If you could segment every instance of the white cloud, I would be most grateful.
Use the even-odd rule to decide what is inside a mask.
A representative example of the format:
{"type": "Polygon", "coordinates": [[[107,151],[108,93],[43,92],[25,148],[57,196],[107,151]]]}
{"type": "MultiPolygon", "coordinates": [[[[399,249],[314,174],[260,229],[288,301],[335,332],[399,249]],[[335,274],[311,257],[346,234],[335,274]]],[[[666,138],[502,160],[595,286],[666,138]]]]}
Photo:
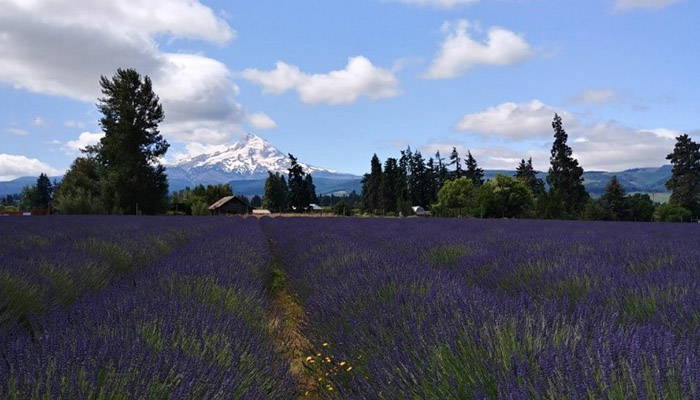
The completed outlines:
{"type": "Polygon", "coordinates": [[[87,0],[7,0],[0,9],[0,82],[38,93],[65,96],[93,103],[99,95],[99,79],[101,75],[111,76],[117,68],[132,68],[152,78],[155,90],[162,100],[166,119],[162,129],[168,140],[186,143],[196,140],[221,140],[229,137],[243,119],[243,111],[234,99],[237,89],[226,66],[215,60],[199,54],[165,53],[159,49],[157,39],[195,39],[221,44],[235,38],[235,31],[208,7],[195,0],[152,0],[140,2],[132,0],[99,1],[87,0]],[[203,135],[201,129],[217,132],[203,135]]]}
{"type": "MultiPolygon", "coordinates": [[[[472,153],[481,157],[478,162],[488,168],[512,168],[513,161],[522,158],[532,157],[536,167],[543,170],[548,168],[551,139],[553,132],[551,125],[552,117],[555,112],[562,115],[574,156],[586,170],[618,171],[631,168],[644,167],[656,167],[666,164],[666,155],[672,151],[675,144],[675,138],[685,132],[665,128],[643,129],[635,128],[613,121],[579,121],[569,112],[545,104],[537,100],[526,103],[505,103],[488,109],[482,112],[465,116],[457,126],[463,130],[489,137],[495,136],[518,141],[527,139],[531,141],[518,143],[508,142],[498,147],[473,148],[472,153]]],[[[427,145],[423,148],[433,154],[438,148],[443,155],[449,154],[453,144],[441,142],[427,145]]],[[[458,145],[461,154],[466,152],[465,146],[458,145]]]]}
{"type": "Polygon", "coordinates": [[[621,11],[637,8],[642,8],[659,9],[667,7],[680,2],[683,0],[616,0],[615,9],[621,11]]]}
{"type": "Polygon", "coordinates": [[[77,139],[71,141],[65,142],[64,148],[69,154],[73,154],[78,153],[83,149],[88,146],[97,144],[104,136],[104,132],[82,132],[77,139]]]}
{"type": "Polygon", "coordinates": [[[29,134],[29,132],[27,130],[18,128],[9,128],[5,129],[5,131],[6,133],[17,136],[24,136],[29,134]]]}
{"type": "Polygon", "coordinates": [[[43,118],[39,116],[36,116],[32,121],[32,125],[40,127],[45,127],[49,125],[48,121],[47,121],[43,118]]]}
{"type": "Polygon", "coordinates": [[[496,136],[520,140],[550,136],[552,132],[551,123],[555,113],[559,113],[569,126],[576,124],[574,117],[568,112],[545,104],[538,100],[533,100],[527,103],[519,103],[507,102],[480,112],[464,115],[454,128],[459,131],[475,133],[484,136],[496,136]]]}
{"type": "Polygon", "coordinates": [[[573,130],[571,135],[585,137],[585,141],[577,142],[572,145],[574,155],[585,169],[615,171],[638,167],[657,167],[667,163],[665,158],[673,149],[676,138],[666,133],[671,131],[664,129],[645,130],[635,129],[613,121],[600,122],[573,130]]]}
{"type": "Polygon", "coordinates": [[[261,85],[264,93],[280,94],[292,89],[296,90],[301,100],[307,104],[316,104],[323,103],[333,105],[351,104],[363,96],[373,99],[391,98],[399,94],[398,81],[391,70],[376,67],[366,58],[362,56],[357,56],[349,59],[345,69],[333,71],[323,74],[310,74],[302,72],[298,67],[277,61],[275,70],[267,71],[262,71],[255,69],[247,69],[240,74],[243,78],[261,85]]]}
{"type": "Polygon", "coordinates": [[[574,101],[581,103],[596,105],[606,105],[618,100],[619,96],[616,90],[607,88],[601,88],[599,89],[589,89],[585,90],[575,97],[574,96],[574,101]]]}
{"type": "Polygon", "coordinates": [[[270,117],[264,113],[257,113],[248,115],[248,120],[252,127],[256,129],[261,130],[274,129],[278,127],[277,123],[270,117]]]}
{"type": "Polygon", "coordinates": [[[474,4],[479,2],[479,0],[393,0],[391,1],[421,6],[430,6],[448,9],[451,8],[462,5],[474,4]]]}
{"type": "Polygon", "coordinates": [[[25,176],[37,176],[42,173],[46,173],[48,175],[57,175],[62,172],[37,159],[27,157],[22,155],[2,154],[0,152],[0,181],[6,181],[25,176]]]}
{"type": "Polygon", "coordinates": [[[444,23],[443,29],[447,34],[446,40],[442,43],[441,48],[425,75],[426,78],[435,79],[444,79],[458,77],[474,67],[482,65],[491,66],[505,66],[517,64],[532,57],[533,52],[530,46],[523,37],[511,31],[498,27],[493,27],[488,30],[486,41],[480,42],[471,37],[468,31],[471,26],[467,20],[460,20],[455,23],[444,23]]]}

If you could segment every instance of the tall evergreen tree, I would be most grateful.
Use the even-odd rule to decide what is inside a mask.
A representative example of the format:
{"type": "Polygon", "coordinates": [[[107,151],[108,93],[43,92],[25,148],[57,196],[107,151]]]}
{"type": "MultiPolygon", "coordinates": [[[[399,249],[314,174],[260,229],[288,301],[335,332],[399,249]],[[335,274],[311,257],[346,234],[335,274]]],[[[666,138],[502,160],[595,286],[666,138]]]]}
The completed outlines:
{"type": "Polygon", "coordinates": [[[297,212],[302,212],[307,209],[310,201],[309,196],[309,192],[307,185],[303,168],[292,154],[289,154],[290,166],[288,170],[288,187],[289,192],[288,201],[293,210],[297,212]]]}
{"type": "Polygon", "coordinates": [[[399,197],[401,194],[401,188],[403,184],[402,180],[403,178],[399,167],[398,162],[395,158],[388,158],[385,162],[384,166],[383,177],[381,183],[382,188],[381,193],[382,194],[381,207],[385,212],[396,213],[399,211],[399,197]]]}
{"type": "Polygon", "coordinates": [[[444,158],[441,157],[439,150],[436,153],[435,158],[437,162],[437,171],[436,175],[438,191],[449,177],[449,172],[444,158]]]}
{"type": "Polygon", "coordinates": [[[427,206],[437,201],[437,193],[440,187],[439,184],[439,164],[431,157],[426,164],[426,173],[425,182],[427,193],[427,206]]]}
{"type": "Polygon", "coordinates": [[[264,191],[265,191],[262,203],[264,207],[272,212],[286,212],[288,209],[288,188],[284,176],[278,173],[268,172],[268,177],[265,182],[264,191]]]}
{"type": "Polygon", "coordinates": [[[545,193],[544,183],[541,179],[537,178],[537,172],[534,168],[532,162],[532,158],[530,158],[526,161],[522,158],[520,163],[516,169],[516,173],[515,177],[527,185],[531,190],[534,196],[538,197],[545,193]]]}
{"type": "Polygon", "coordinates": [[[477,186],[483,185],[484,181],[484,173],[483,169],[479,168],[476,159],[472,155],[470,151],[468,151],[468,155],[465,159],[465,169],[464,176],[471,180],[477,186]]]}
{"type": "Polygon", "coordinates": [[[557,203],[562,212],[559,216],[568,217],[574,217],[578,216],[589,198],[587,193],[583,184],[583,170],[579,165],[578,161],[572,156],[572,149],[567,145],[568,135],[564,129],[561,117],[556,113],[552,125],[554,132],[554,140],[552,148],[550,161],[551,165],[547,179],[550,186],[550,194],[557,203]]]}
{"type": "Polygon", "coordinates": [[[304,185],[305,201],[307,204],[316,203],[317,201],[317,197],[314,183],[311,174],[308,174],[305,176],[304,185]]]}
{"type": "Polygon", "coordinates": [[[419,151],[415,151],[409,161],[410,173],[408,177],[409,187],[409,195],[412,205],[416,205],[425,206],[429,205],[429,185],[426,181],[429,176],[426,169],[425,161],[419,151]]]}
{"type": "Polygon", "coordinates": [[[700,144],[696,143],[686,134],[676,137],[676,143],[673,152],[666,157],[673,164],[672,176],[665,186],[672,191],[670,203],[674,205],[683,207],[693,212],[695,216],[700,216],[700,144]]]}
{"type": "Polygon", "coordinates": [[[153,92],[151,80],[148,76],[143,77],[133,69],[119,69],[112,79],[102,76],[100,82],[103,96],[98,101],[98,109],[103,115],[100,121],[101,128],[105,134],[98,145],[87,147],[87,152],[93,154],[100,165],[102,174],[102,182],[101,197],[106,209],[110,211],[130,214],[140,212],[148,214],[163,212],[167,205],[168,184],[165,169],[158,161],[167,152],[169,145],[159,132],[158,127],[165,117],[158,96],[153,92]]]}
{"type": "Polygon", "coordinates": [[[31,200],[33,208],[46,209],[50,208],[53,192],[53,186],[47,175],[43,173],[41,173],[37,180],[35,188],[36,188],[31,200]]]}
{"type": "Polygon", "coordinates": [[[450,161],[448,165],[455,167],[451,174],[451,179],[455,179],[459,178],[463,176],[463,171],[461,165],[461,160],[458,151],[454,146],[450,156],[450,161]]]}
{"type": "Polygon", "coordinates": [[[366,212],[375,213],[381,212],[382,202],[382,166],[378,157],[375,153],[371,160],[371,170],[369,174],[365,174],[363,181],[363,207],[366,212]]]}
{"type": "Polygon", "coordinates": [[[613,176],[607,186],[606,186],[604,194],[600,197],[600,203],[605,211],[606,219],[615,220],[624,220],[627,214],[626,210],[627,206],[625,198],[625,190],[619,182],[616,176],[613,176]]]}

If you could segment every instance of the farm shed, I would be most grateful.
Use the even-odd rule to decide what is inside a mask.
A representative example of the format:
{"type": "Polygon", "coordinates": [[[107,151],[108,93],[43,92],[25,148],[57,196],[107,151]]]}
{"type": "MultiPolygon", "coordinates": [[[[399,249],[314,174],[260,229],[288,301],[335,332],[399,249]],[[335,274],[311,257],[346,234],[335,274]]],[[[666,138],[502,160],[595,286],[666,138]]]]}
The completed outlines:
{"type": "Polygon", "coordinates": [[[253,215],[270,215],[271,213],[269,210],[265,209],[255,209],[252,211],[253,215]]]}
{"type": "Polygon", "coordinates": [[[251,207],[244,201],[240,198],[236,196],[226,196],[209,206],[209,210],[216,214],[247,214],[251,212],[251,207]]]}
{"type": "Polygon", "coordinates": [[[309,205],[307,210],[313,212],[322,212],[323,210],[323,208],[317,204],[313,203],[309,204],[309,205]]]}

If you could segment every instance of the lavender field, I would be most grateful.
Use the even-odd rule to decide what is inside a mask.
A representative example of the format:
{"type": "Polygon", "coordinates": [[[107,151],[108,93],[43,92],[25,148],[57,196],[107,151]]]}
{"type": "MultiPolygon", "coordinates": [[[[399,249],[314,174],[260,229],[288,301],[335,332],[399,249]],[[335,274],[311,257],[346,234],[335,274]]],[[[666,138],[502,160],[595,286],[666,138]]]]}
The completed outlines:
{"type": "Polygon", "coordinates": [[[0,398],[17,399],[488,399],[689,399],[700,397],[700,227],[696,225],[516,220],[289,218],[65,217],[29,218],[0,218],[0,398]]]}

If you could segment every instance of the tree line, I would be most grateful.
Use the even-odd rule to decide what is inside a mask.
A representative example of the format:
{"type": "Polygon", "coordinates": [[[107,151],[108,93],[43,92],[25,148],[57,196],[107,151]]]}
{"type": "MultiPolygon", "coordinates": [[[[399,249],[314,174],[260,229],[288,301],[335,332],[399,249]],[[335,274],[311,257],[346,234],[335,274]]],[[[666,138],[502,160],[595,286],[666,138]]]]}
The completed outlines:
{"type": "Polygon", "coordinates": [[[317,197],[313,180],[312,175],[305,172],[302,166],[292,154],[288,154],[290,165],[286,179],[285,176],[277,172],[268,172],[268,176],[264,185],[264,195],[261,200],[261,206],[266,209],[272,212],[279,213],[291,211],[296,212],[303,212],[307,210],[311,204],[317,202],[317,197]]]}
{"type": "Polygon", "coordinates": [[[552,125],[554,136],[546,182],[538,177],[531,158],[521,160],[513,176],[500,175],[486,182],[483,171],[469,150],[463,160],[454,146],[448,158],[443,158],[439,152],[426,160],[420,151],[402,150],[399,158],[388,158],[383,165],[375,153],[371,160],[370,172],[363,176],[360,209],[365,213],[377,215],[409,215],[413,206],[420,206],[439,216],[473,216],[486,218],[521,217],[556,219],[619,220],[638,221],[689,221],[700,216],[700,146],[687,135],[678,136],[673,152],[666,157],[673,166],[673,175],[666,185],[672,194],[668,204],[655,204],[647,194],[627,194],[617,178],[613,176],[601,197],[593,200],[584,187],[583,169],[573,155],[561,117],[555,113],[552,125]]]}

